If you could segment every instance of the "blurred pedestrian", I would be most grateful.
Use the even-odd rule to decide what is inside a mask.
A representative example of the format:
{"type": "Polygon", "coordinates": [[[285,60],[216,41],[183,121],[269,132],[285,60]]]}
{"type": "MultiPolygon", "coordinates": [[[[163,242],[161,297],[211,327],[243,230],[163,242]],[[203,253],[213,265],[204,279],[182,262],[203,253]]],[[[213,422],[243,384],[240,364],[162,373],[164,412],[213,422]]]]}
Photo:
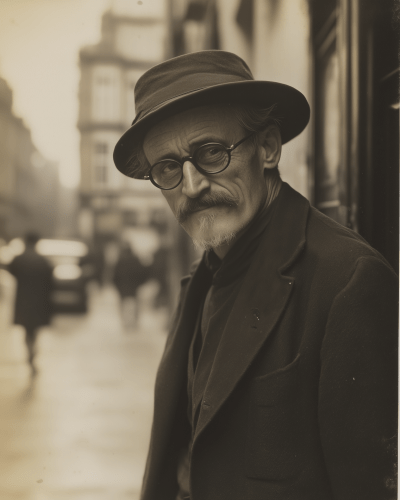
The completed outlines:
{"type": "Polygon", "coordinates": [[[8,267],[9,271],[13,274],[17,281],[17,290],[16,295],[14,320],[15,324],[22,325],[25,329],[25,338],[28,354],[28,361],[31,367],[32,375],[36,375],[36,367],[34,363],[35,352],[35,346],[39,328],[50,323],[52,312],[51,301],[52,279],[52,268],[49,262],[35,250],[35,246],[39,239],[39,237],[36,233],[30,232],[25,235],[25,249],[23,253],[15,257],[8,267]]]}
{"type": "Polygon", "coordinates": [[[140,311],[140,304],[137,292],[139,287],[147,281],[148,277],[148,272],[146,268],[141,262],[139,258],[133,252],[129,244],[124,242],[114,269],[113,281],[121,297],[121,316],[124,327],[129,330],[134,329],[138,326],[140,311]]]}
{"type": "Polygon", "coordinates": [[[169,269],[168,260],[168,249],[162,245],[158,249],[155,253],[153,258],[153,262],[151,268],[151,277],[157,281],[159,286],[155,300],[155,306],[156,308],[168,306],[168,273],[169,269]]]}
{"type": "Polygon", "coordinates": [[[89,250],[87,254],[83,256],[80,260],[80,265],[82,269],[84,277],[89,281],[90,280],[97,282],[98,286],[102,286],[103,282],[104,266],[105,268],[103,248],[94,244],[89,246],[89,250]]]}

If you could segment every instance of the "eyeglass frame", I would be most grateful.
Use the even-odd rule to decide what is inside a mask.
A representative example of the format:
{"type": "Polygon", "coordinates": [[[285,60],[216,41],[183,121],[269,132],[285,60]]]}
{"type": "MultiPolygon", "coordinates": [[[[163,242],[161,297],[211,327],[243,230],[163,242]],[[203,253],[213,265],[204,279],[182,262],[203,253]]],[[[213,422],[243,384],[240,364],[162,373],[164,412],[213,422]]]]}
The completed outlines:
{"type": "Polygon", "coordinates": [[[206,175],[213,175],[218,174],[222,172],[227,169],[230,164],[231,160],[231,155],[232,151],[236,149],[240,145],[255,134],[257,132],[253,132],[246,136],[235,144],[227,147],[220,143],[215,142],[202,144],[194,151],[193,156],[187,156],[183,157],[179,160],[166,158],[157,162],[150,167],[149,171],[149,175],[145,175],[143,178],[151,181],[153,185],[162,190],[170,190],[174,189],[179,186],[183,179],[183,166],[186,161],[190,161],[193,165],[201,174],[206,175]],[[204,147],[215,145],[221,146],[225,149],[228,154],[228,161],[226,166],[220,170],[213,172],[209,172],[200,167],[196,162],[194,158],[198,150],[204,147]],[[181,176],[179,182],[174,186],[170,188],[164,188],[158,185],[152,176],[151,172],[154,167],[159,164],[167,161],[172,161],[180,165],[181,169],[181,176]]]}

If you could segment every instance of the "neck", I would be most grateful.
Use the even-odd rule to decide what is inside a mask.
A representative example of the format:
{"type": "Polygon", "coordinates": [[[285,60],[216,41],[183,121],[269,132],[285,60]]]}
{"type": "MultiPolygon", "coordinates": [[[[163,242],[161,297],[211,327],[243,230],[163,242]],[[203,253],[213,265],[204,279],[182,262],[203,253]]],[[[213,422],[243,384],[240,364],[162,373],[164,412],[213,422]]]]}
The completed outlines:
{"type": "MultiPolygon", "coordinates": [[[[267,189],[266,190],[267,193],[264,202],[260,206],[259,211],[258,209],[253,218],[249,223],[250,224],[261,210],[268,208],[276,198],[280,191],[282,185],[282,181],[279,175],[269,175],[269,172],[266,172],[265,179],[267,189]]],[[[228,243],[221,245],[217,247],[213,248],[214,253],[222,260],[240,237],[244,233],[248,227],[248,225],[237,233],[235,237],[228,243]]]]}

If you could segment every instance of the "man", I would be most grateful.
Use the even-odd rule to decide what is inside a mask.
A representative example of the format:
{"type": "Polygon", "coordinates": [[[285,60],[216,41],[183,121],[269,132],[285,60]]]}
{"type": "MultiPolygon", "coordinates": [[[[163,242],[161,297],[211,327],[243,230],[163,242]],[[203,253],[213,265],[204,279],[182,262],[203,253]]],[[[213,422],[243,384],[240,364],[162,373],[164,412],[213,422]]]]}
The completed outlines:
{"type": "Polygon", "coordinates": [[[183,279],[179,304],[157,375],[153,427],[141,499],[146,500],[338,500],[393,499],[393,442],[396,431],[396,276],[384,258],[355,233],[317,212],[303,197],[279,179],[278,166],[282,145],[300,133],[309,121],[309,107],[302,93],[279,83],[254,81],[248,66],[236,55],[220,51],[205,51],[177,57],[148,70],[137,83],[135,91],[137,114],[132,126],[118,142],[113,156],[118,169],[131,177],[148,179],[160,189],[177,219],[205,254],[190,276],[183,279]]]}
{"type": "Polygon", "coordinates": [[[25,327],[25,338],[28,354],[28,360],[33,377],[36,373],[36,367],[34,362],[35,354],[35,345],[39,328],[49,324],[52,313],[51,300],[50,298],[52,286],[52,267],[45,258],[37,253],[35,249],[36,244],[40,238],[35,232],[30,232],[25,235],[25,249],[23,253],[15,257],[8,267],[9,271],[14,275],[17,281],[17,288],[15,306],[14,322],[25,327]]]}

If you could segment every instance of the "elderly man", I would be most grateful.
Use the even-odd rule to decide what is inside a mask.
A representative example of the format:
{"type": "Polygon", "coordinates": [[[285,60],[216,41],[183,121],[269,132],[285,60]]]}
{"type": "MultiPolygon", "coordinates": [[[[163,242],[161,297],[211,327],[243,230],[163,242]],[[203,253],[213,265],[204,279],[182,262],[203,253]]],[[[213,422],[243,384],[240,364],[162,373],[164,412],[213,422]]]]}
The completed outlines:
{"type": "Polygon", "coordinates": [[[132,126],[118,142],[113,156],[118,169],[129,176],[149,180],[162,191],[175,217],[199,247],[206,251],[191,275],[183,279],[179,304],[158,373],[155,390],[154,420],[141,500],[360,500],[393,498],[394,470],[393,442],[396,431],[396,308],[397,278],[385,259],[356,234],[311,208],[307,200],[280,179],[278,168],[282,145],[300,133],[309,121],[309,106],[303,95],[291,87],[273,82],[255,81],[246,63],[233,54],[221,51],[205,51],[177,57],[152,68],[141,77],[135,88],[137,115],[132,126]]]}

